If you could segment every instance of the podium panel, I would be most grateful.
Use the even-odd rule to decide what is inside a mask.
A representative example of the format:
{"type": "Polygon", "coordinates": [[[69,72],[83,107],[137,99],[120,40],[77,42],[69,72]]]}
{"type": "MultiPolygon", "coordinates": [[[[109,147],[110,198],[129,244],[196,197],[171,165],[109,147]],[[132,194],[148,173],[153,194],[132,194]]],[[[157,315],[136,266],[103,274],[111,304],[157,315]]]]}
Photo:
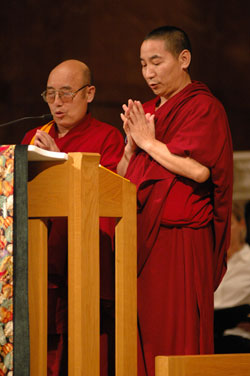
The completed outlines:
{"type": "Polygon", "coordinates": [[[30,325],[31,357],[31,376],[45,376],[47,372],[46,346],[47,342],[47,302],[46,298],[47,294],[47,233],[44,218],[64,216],[68,218],[68,364],[68,376],[100,376],[100,311],[99,270],[99,216],[119,218],[116,228],[116,252],[115,256],[116,276],[116,311],[115,315],[116,325],[116,376],[135,376],[137,372],[137,338],[136,285],[137,277],[136,212],[136,188],[132,183],[99,165],[100,155],[92,153],[68,153],[68,161],[29,162],[28,198],[29,232],[29,247],[30,325]],[[35,294],[39,294],[39,299],[34,298],[35,294]]]}

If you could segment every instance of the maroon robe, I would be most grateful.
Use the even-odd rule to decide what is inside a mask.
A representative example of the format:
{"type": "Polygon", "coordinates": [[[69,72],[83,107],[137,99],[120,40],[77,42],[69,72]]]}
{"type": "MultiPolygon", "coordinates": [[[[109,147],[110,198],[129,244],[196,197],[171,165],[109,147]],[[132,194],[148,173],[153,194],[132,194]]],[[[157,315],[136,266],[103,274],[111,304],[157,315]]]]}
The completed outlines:
{"type": "Polygon", "coordinates": [[[172,173],[160,165],[142,150],[138,150],[131,159],[125,176],[137,185],[138,197],[138,309],[140,341],[142,345],[143,354],[139,353],[139,375],[154,375],[154,357],[158,355],[175,355],[213,353],[213,292],[220,282],[226,267],[226,251],[229,245],[232,190],[232,148],[230,132],[225,112],[222,105],[211,93],[205,85],[199,82],[193,82],[171,98],[156,111],[155,107],[160,98],[154,99],[144,104],[145,113],[155,113],[156,139],[164,142],[172,153],[181,156],[190,156],[210,169],[211,176],[207,182],[200,184],[172,173]]]}
{"type": "MultiPolygon", "coordinates": [[[[52,335],[60,333],[67,333],[67,241],[67,223],[65,218],[56,218],[50,220],[51,224],[48,245],[49,250],[48,257],[48,271],[49,275],[48,282],[48,333],[52,335]]],[[[115,172],[117,164],[121,158],[123,153],[124,141],[122,135],[116,128],[95,119],[88,113],[82,123],[73,128],[63,137],[59,138],[55,123],[50,130],[49,134],[55,141],[61,152],[89,152],[101,154],[100,164],[115,172]]],[[[100,218],[100,242],[101,246],[100,277],[100,293],[105,305],[105,301],[109,301],[114,299],[114,254],[112,251],[112,239],[114,232],[114,220],[110,218],[100,218]]],[[[49,374],[53,375],[57,375],[59,365],[64,347],[61,343],[57,343],[58,340],[56,336],[49,344],[49,349],[48,358],[50,363],[50,354],[51,356],[51,364],[55,359],[55,366],[51,365],[55,371],[51,370],[49,374]]],[[[36,131],[42,127],[38,127],[28,132],[22,141],[22,144],[29,144],[36,131]]],[[[105,323],[103,331],[105,332],[105,323]]]]}

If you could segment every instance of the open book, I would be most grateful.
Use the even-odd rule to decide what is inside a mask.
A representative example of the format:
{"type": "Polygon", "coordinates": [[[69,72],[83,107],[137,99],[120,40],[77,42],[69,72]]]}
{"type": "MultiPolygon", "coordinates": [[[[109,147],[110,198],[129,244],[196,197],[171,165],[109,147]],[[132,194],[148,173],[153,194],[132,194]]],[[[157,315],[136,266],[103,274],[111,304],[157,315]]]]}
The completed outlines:
{"type": "Polygon", "coordinates": [[[68,160],[68,155],[65,153],[61,152],[57,152],[49,151],[45,150],[33,145],[29,145],[28,148],[28,161],[40,161],[59,160],[68,160]]]}

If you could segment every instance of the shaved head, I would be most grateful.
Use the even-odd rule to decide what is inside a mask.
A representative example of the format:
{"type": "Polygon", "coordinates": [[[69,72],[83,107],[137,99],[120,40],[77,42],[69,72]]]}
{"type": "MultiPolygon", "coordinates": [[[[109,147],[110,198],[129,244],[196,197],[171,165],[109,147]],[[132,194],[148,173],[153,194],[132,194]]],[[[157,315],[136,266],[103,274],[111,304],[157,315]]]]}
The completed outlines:
{"type": "Polygon", "coordinates": [[[60,71],[64,72],[64,74],[70,74],[76,76],[82,81],[82,85],[87,84],[91,84],[91,73],[89,68],[85,63],[78,60],[71,59],[69,60],[64,61],[55,67],[50,73],[48,80],[48,82],[51,76],[52,75],[60,71]]]}
{"type": "Polygon", "coordinates": [[[155,29],[145,36],[144,40],[155,39],[157,39],[164,40],[165,44],[165,48],[175,56],[178,57],[181,52],[186,49],[191,53],[192,53],[192,51],[191,44],[187,35],[182,29],[172,26],[163,26],[156,29],[155,29]]]}

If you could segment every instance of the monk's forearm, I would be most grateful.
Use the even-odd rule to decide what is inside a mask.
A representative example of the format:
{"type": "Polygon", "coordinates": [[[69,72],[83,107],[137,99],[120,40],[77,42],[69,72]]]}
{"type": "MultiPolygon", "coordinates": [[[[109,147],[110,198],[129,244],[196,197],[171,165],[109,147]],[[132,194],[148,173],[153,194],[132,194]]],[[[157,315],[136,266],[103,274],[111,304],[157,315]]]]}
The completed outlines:
{"type": "Polygon", "coordinates": [[[209,177],[210,173],[209,169],[190,157],[182,157],[171,153],[165,144],[155,139],[145,143],[143,148],[151,157],[164,167],[173,173],[189,178],[197,182],[202,183],[206,181],[209,177]]]}
{"type": "Polygon", "coordinates": [[[122,176],[125,176],[127,169],[128,166],[131,158],[133,154],[134,153],[126,149],[126,146],[124,152],[124,153],[120,161],[117,166],[117,173],[122,176]]]}

